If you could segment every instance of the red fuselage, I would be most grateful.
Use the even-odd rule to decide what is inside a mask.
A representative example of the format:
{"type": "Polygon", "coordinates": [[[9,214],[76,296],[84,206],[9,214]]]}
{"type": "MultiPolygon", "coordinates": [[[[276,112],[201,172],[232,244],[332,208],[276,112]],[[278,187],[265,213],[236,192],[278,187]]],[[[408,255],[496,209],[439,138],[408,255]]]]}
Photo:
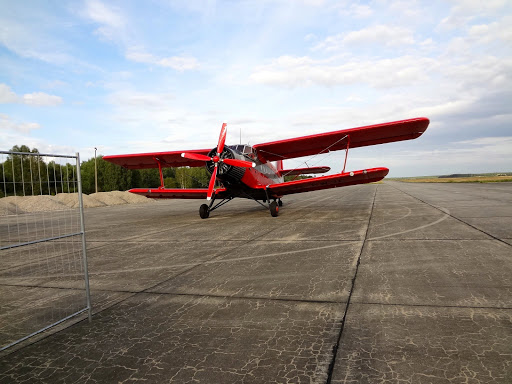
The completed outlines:
{"type": "MultiPolygon", "coordinates": [[[[228,191],[240,197],[251,197],[257,199],[265,200],[266,196],[262,188],[273,184],[282,183],[284,179],[272,162],[263,162],[261,156],[257,156],[255,150],[251,147],[247,145],[236,145],[234,146],[225,146],[223,153],[221,154],[221,158],[225,157],[254,162],[257,166],[250,168],[244,168],[229,166],[221,166],[218,171],[217,176],[228,191]]],[[[213,163],[207,164],[206,169],[211,173],[213,169],[213,163]]],[[[216,151],[215,147],[212,152],[216,151]]]]}

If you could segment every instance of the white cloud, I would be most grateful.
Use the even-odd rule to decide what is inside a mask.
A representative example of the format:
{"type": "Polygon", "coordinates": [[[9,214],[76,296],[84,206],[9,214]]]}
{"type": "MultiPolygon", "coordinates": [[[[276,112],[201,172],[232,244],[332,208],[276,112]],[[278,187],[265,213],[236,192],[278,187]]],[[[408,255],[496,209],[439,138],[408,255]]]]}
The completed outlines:
{"type": "Polygon", "coordinates": [[[196,58],[189,56],[176,56],[161,58],[155,56],[146,52],[139,47],[133,47],[128,49],[125,55],[125,57],[129,60],[136,62],[161,66],[164,67],[168,67],[181,72],[188,70],[198,69],[200,65],[196,58]]]}
{"type": "MultiPolygon", "coordinates": [[[[382,166],[389,167],[391,177],[430,175],[439,175],[457,173],[478,173],[502,171],[509,171],[512,149],[512,137],[485,137],[479,139],[449,143],[441,147],[437,146],[430,149],[418,147],[409,150],[404,147],[399,151],[392,149],[390,145],[370,147],[352,151],[349,155],[349,169],[362,169],[367,167],[382,166]]],[[[408,143],[403,142],[410,148],[420,144],[419,140],[408,143]]]]}
{"type": "Polygon", "coordinates": [[[51,38],[46,31],[41,30],[41,25],[26,23],[23,24],[16,20],[0,13],[0,45],[4,46],[9,50],[22,57],[35,59],[50,63],[61,64],[72,61],[72,59],[68,54],[63,52],[65,48],[61,42],[51,38]]]}
{"type": "Polygon", "coordinates": [[[316,45],[312,50],[318,50],[333,51],[340,50],[347,45],[363,45],[377,44],[381,46],[387,46],[392,47],[402,45],[407,45],[414,44],[415,42],[412,31],[406,28],[396,26],[380,25],[376,25],[363,29],[349,32],[327,37],[324,41],[316,45]]]}
{"type": "Polygon", "coordinates": [[[349,32],[344,38],[344,42],[348,44],[379,44],[381,43],[385,45],[392,46],[406,44],[414,44],[414,40],[412,31],[402,27],[382,25],[377,25],[362,30],[349,32]]]}
{"type": "Polygon", "coordinates": [[[508,136],[506,137],[483,137],[475,139],[456,142],[455,144],[469,145],[474,146],[478,146],[485,150],[491,148],[493,152],[498,149],[498,154],[506,154],[510,156],[512,153],[512,136],[508,136]]]}
{"type": "Polygon", "coordinates": [[[0,104],[13,104],[17,103],[38,106],[54,106],[58,105],[62,103],[62,98],[58,96],[48,94],[41,92],[36,92],[20,96],[15,94],[10,87],[5,84],[0,84],[0,104]]]}
{"type": "Polygon", "coordinates": [[[180,56],[158,57],[146,52],[144,48],[137,45],[133,45],[134,39],[129,23],[128,17],[119,9],[106,4],[98,0],[88,0],[83,13],[85,17],[100,25],[95,33],[108,40],[120,45],[125,51],[125,58],[134,62],[149,64],[171,68],[180,72],[199,68],[199,63],[196,58],[189,56],[180,56]]]}
{"type": "Polygon", "coordinates": [[[142,92],[130,91],[122,91],[116,92],[110,95],[108,99],[110,103],[119,107],[126,107],[130,108],[135,107],[157,109],[165,110],[165,108],[170,107],[169,103],[174,100],[174,96],[170,94],[146,93],[142,92]]]}
{"type": "Polygon", "coordinates": [[[19,102],[20,97],[16,95],[10,88],[10,87],[5,84],[0,84],[0,104],[16,103],[19,102]]]}
{"type": "Polygon", "coordinates": [[[297,57],[283,56],[273,60],[271,64],[256,68],[250,76],[251,82],[276,86],[295,87],[318,85],[330,87],[335,86],[353,84],[366,84],[375,88],[390,88],[414,84],[428,80],[428,72],[437,65],[435,60],[427,58],[417,58],[406,56],[391,59],[371,60],[353,60],[339,65],[331,64],[306,57],[297,57]]]}
{"type": "Polygon", "coordinates": [[[469,30],[468,37],[471,41],[477,44],[488,44],[495,41],[500,41],[506,44],[512,44],[512,17],[506,17],[499,21],[497,21],[487,24],[481,24],[472,26],[469,30]]]}
{"type": "Polygon", "coordinates": [[[104,3],[98,0],[89,0],[85,2],[84,15],[91,20],[100,25],[98,29],[94,32],[109,40],[113,40],[119,37],[124,31],[126,25],[126,21],[120,9],[110,6],[105,5],[104,3]]]}
{"type": "Polygon", "coordinates": [[[342,3],[340,4],[333,5],[333,9],[337,10],[340,15],[342,16],[354,18],[366,18],[371,16],[375,11],[368,5],[342,3]]]}
{"type": "Polygon", "coordinates": [[[460,0],[451,8],[450,13],[447,17],[443,19],[439,25],[441,29],[448,29],[450,30],[464,27],[474,19],[485,17],[494,17],[499,16],[503,8],[507,6],[507,0],[490,0],[486,1],[474,0],[460,0]]]}
{"type": "Polygon", "coordinates": [[[350,9],[350,14],[355,17],[359,18],[363,18],[371,16],[374,12],[373,11],[369,6],[365,5],[355,4],[351,4],[350,9]]]}
{"type": "Polygon", "coordinates": [[[198,62],[194,57],[186,57],[172,56],[174,57],[165,58],[158,60],[157,63],[158,64],[165,67],[170,67],[178,71],[182,71],[196,69],[200,66],[198,62]]]}
{"type": "Polygon", "coordinates": [[[5,131],[3,132],[9,131],[12,133],[21,133],[25,134],[29,133],[34,130],[40,128],[40,125],[38,123],[30,122],[31,123],[24,122],[20,123],[12,120],[8,115],[4,114],[0,114],[0,131],[5,131]]]}
{"type": "Polygon", "coordinates": [[[47,94],[42,92],[37,92],[29,94],[23,94],[23,100],[25,104],[39,106],[54,106],[58,105],[62,103],[62,98],[58,96],[52,95],[47,94]]]}
{"type": "Polygon", "coordinates": [[[139,47],[133,47],[129,49],[128,49],[126,53],[125,52],[125,57],[129,60],[136,62],[143,63],[147,63],[149,64],[154,63],[158,60],[157,59],[156,57],[144,51],[139,47]]]}

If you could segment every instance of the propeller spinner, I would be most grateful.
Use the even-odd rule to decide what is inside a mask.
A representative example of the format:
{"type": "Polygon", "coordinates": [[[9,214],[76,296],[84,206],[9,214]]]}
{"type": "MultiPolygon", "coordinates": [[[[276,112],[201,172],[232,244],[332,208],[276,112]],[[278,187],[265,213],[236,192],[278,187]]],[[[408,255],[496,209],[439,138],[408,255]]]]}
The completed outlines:
{"type": "Polygon", "coordinates": [[[207,200],[211,200],[213,194],[214,188],[217,173],[218,163],[224,163],[231,166],[249,168],[257,166],[254,162],[240,160],[234,159],[222,159],[221,155],[223,151],[226,138],[227,130],[227,124],[223,122],[218,142],[216,155],[210,157],[205,155],[193,153],[182,153],[181,155],[182,157],[194,160],[205,161],[205,162],[212,161],[214,164],[214,168],[211,176],[207,193],[207,200]]]}

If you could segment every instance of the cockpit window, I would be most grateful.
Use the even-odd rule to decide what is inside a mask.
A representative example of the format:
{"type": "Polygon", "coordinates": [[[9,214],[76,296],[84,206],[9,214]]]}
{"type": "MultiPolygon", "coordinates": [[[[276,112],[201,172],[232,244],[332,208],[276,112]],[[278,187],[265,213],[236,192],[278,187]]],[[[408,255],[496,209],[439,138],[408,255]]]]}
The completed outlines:
{"type": "Polygon", "coordinates": [[[248,145],[233,145],[235,146],[230,146],[230,148],[242,154],[246,157],[251,158],[249,159],[254,159],[256,156],[255,150],[250,146],[248,145]]]}
{"type": "Polygon", "coordinates": [[[254,151],[251,146],[245,145],[237,145],[233,146],[230,146],[230,148],[235,150],[243,154],[247,154],[254,153],[254,151]]]}

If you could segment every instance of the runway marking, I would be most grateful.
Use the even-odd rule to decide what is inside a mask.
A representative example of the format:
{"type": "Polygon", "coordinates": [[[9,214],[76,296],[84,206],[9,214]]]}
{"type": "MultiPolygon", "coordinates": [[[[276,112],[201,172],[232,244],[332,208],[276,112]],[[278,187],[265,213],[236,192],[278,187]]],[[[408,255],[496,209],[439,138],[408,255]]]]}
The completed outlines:
{"type": "Polygon", "coordinates": [[[373,227],[376,227],[388,224],[396,221],[401,220],[411,215],[412,211],[409,207],[405,207],[408,211],[408,213],[404,216],[398,218],[384,223],[374,225],[373,227]]]}
{"type": "Polygon", "coordinates": [[[444,216],[434,222],[421,226],[407,230],[391,234],[374,237],[366,240],[372,241],[370,240],[376,240],[389,237],[406,233],[414,231],[432,226],[437,224],[445,220],[449,217],[451,217],[451,216],[448,209],[444,208],[440,208],[445,214],[444,216]]]}
{"type": "MultiPolygon", "coordinates": [[[[460,222],[494,239],[508,246],[512,246],[508,242],[483,230],[465,221],[458,217],[454,216],[450,214],[451,217],[460,222]]],[[[410,196],[419,201],[436,209],[443,211],[448,211],[448,210],[441,207],[439,207],[418,198],[400,189],[393,185],[391,185],[391,187],[409,196],[410,196]]],[[[490,199],[492,200],[501,201],[503,200],[496,199],[490,199]]]]}
{"type": "MultiPolygon", "coordinates": [[[[336,242],[335,244],[331,244],[318,247],[308,248],[261,255],[257,255],[227,259],[213,260],[195,263],[188,263],[176,264],[167,266],[163,265],[161,266],[145,267],[133,269],[127,269],[96,272],[89,272],[89,275],[106,275],[111,274],[124,273],[165,269],[170,269],[186,267],[193,267],[203,265],[216,264],[240,261],[244,261],[258,259],[309,252],[316,251],[360,243],[364,240],[352,240],[350,241],[336,242]]],[[[378,240],[426,228],[437,224],[451,217],[450,212],[447,208],[439,208],[446,214],[439,219],[431,223],[406,230],[394,233],[370,238],[365,240],[369,241],[378,240]]],[[[71,274],[67,277],[76,276],[75,274],[71,274]]],[[[47,275],[43,277],[53,277],[47,275]]],[[[405,217],[411,213],[408,213],[405,217]]],[[[34,278],[38,278],[36,275],[34,278]]]]}
{"type": "MultiPolygon", "coordinates": [[[[360,243],[364,240],[354,240],[352,241],[347,241],[340,243],[332,244],[319,247],[309,248],[262,255],[258,255],[226,259],[208,261],[201,263],[193,263],[175,265],[171,267],[167,267],[163,266],[159,267],[150,267],[138,269],[127,270],[123,270],[123,272],[135,271],[148,269],[149,270],[154,269],[178,267],[183,267],[197,265],[202,265],[218,263],[223,263],[237,261],[242,261],[263,258],[307,252],[339,247],[343,245],[348,245],[360,243]]],[[[443,208],[445,215],[441,218],[431,223],[407,230],[391,234],[371,238],[366,240],[376,240],[402,234],[429,227],[437,224],[443,221],[447,218],[450,217],[448,208],[443,208]]],[[[109,273],[112,271],[104,272],[105,273],[109,273]]]]}
{"type": "MultiPolygon", "coordinates": [[[[186,263],[163,266],[144,267],[142,268],[116,270],[97,272],[90,272],[89,275],[103,275],[134,272],[141,271],[145,271],[165,269],[170,269],[186,267],[191,267],[203,265],[227,263],[230,262],[243,261],[266,258],[287,255],[316,251],[360,243],[364,240],[353,240],[349,241],[337,242],[335,244],[331,244],[318,247],[308,248],[261,255],[257,255],[227,259],[213,260],[195,263],[186,263]]],[[[451,217],[448,209],[442,208],[446,215],[431,223],[420,226],[407,230],[385,235],[375,237],[367,239],[367,241],[377,240],[394,236],[426,228],[437,224],[451,217]]],[[[76,275],[66,275],[71,277],[76,275]]],[[[44,276],[48,278],[53,276],[44,276]]]]}

